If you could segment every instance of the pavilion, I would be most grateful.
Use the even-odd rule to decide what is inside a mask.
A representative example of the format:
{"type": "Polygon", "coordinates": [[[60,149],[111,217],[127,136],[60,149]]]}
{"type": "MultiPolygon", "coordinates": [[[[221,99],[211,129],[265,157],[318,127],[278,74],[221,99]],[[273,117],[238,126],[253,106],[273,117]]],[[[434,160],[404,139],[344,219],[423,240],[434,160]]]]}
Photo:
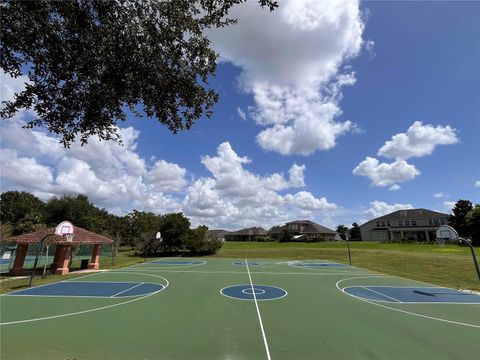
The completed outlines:
{"type": "Polygon", "coordinates": [[[55,227],[35,231],[35,232],[23,234],[10,238],[9,241],[17,244],[15,260],[9,274],[16,275],[22,275],[24,271],[24,264],[26,256],[28,252],[29,245],[38,244],[45,236],[49,235],[46,242],[50,245],[56,245],[56,249],[53,262],[51,268],[52,273],[63,275],[69,273],[69,263],[71,251],[73,246],[84,245],[93,245],[91,257],[88,266],[89,269],[100,269],[100,245],[114,243],[111,239],[76,226],[74,226],[74,236],[72,241],[67,241],[66,236],[54,235],[55,227]]]}

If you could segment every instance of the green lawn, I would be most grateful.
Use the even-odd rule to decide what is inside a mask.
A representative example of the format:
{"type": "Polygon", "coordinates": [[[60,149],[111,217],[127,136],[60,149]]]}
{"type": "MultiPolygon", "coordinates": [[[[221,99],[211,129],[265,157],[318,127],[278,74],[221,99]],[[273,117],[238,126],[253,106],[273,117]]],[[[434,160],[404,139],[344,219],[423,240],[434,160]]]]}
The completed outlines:
{"type": "MultiPolygon", "coordinates": [[[[469,248],[453,245],[401,244],[366,242],[350,242],[352,265],[362,268],[387,274],[395,275],[439,285],[460,289],[480,290],[480,283],[477,277],[469,248]]],[[[342,242],[302,243],[252,242],[226,242],[217,254],[218,257],[246,258],[267,258],[296,260],[301,259],[320,259],[340,261],[344,263],[348,263],[348,256],[346,244],[342,242]]]]}

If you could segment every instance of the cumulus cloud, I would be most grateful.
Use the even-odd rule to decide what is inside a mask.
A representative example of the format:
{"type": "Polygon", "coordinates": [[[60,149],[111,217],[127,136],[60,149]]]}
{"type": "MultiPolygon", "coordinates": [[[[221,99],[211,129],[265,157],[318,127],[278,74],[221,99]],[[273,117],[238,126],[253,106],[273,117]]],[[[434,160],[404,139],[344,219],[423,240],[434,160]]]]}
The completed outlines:
{"type": "Polygon", "coordinates": [[[20,157],[17,151],[9,149],[0,149],[0,166],[2,178],[23,187],[35,190],[49,191],[52,186],[53,176],[51,169],[38,163],[35,158],[27,157],[20,157]]]}
{"type": "Polygon", "coordinates": [[[410,164],[403,160],[397,160],[391,163],[381,163],[375,158],[367,157],[353,169],[353,174],[368,177],[371,181],[372,186],[387,187],[391,186],[391,190],[398,190],[399,188],[398,183],[406,182],[413,179],[421,173],[414,165],[410,164]]]}
{"type": "Polygon", "coordinates": [[[395,135],[379,149],[378,154],[385,157],[405,160],[411,157],[420,157],[431,154],[438,145],[446,145],[458,143],[456,129],[446,126],[434,126],[430,124],[423,125],[421,121],[415,121],[409,128],[406,133],[400,133],[395,135]]]}
{"type": "Polygon", "coordinates": [[[228,142],[220,144],[214,156],[202,156],[201,160],[212,176],[188,181],[186,168],[162,159],[151,158],[148,162],[137,153],[137,142],[140,132],[132,128],[119,128],[124,146],[111,142],[101,142],[92,138],[86,146],[75,144],[68,150],[58,145],[58,137],[36,130],[27,130],[20,128],[24,123],[18,118],[4,120],[0,135],[4,148],[0,149],[2,181],[12,189],[29,191],[45,201],[54,196],[85,194],[96,205],[119,215],[125,214],[135,209],[162,213],[182,211],[190,217],[194,226],[204,224],[214,228],[223,227],[231,229],[253,226],[269,226],[282,223],[307,213],[313,218],[338,207],[323,197],[317,197],[306,191],[297,191],[284,194],[279,192],[305,187],[304,173],[307,166],[295,163],[284,173],[256,174],[245,168],[252,160],[236,153],[228,142]],[[14,136],[24,137],[29,143],[21,141],[15,142],[14,136]]]}
{"type": "Polygon", "coordinates": [[[342,113],[339,105],[342,87],[355,84],[354,73],[343,68],[344,63],[359,54],[363,43],[362,36],[364,25],[357,1],[344,2],[326,1],[291,0],[283,1],[275,12],[261,11],[255,2],[247,2],[235,7],[231,13],[232,17],[238,18],[239,22],[232,26],[218,30],[212,30],[208,35],[223,61],[230,62],[242,68],[240,83],[243,90],[253,95],[256,105],[250,116],[259,124],[267,127],[257,135],[257,142],[262,148],[288,155],[293,154],[308,155],[317,150],[326,150],[335,146],[337,137],[354,128],[352,122],[338,120],[342,113]]]}
{"type": "Polygon", "coordinates": [[[390,186],[388,190],[391,191],[397,191],[401,189],[401,187],[397,184],[393,184],[395,185],[390,186]]]}
{"type": "Polygon", "coordinates": [[[1,102],[6,101],[10,101],[14,100],[14,94],[19,93],[25,89],[25,84],[30,82],[27,76],[22,75],[15,78],[11,77],[10,75],[6,74],[4,70],[0,68],[0,108],[2,108],[1,102]]]}
{"type": "Polygon", "coordinates": [[[374,201],[370,203],[370,207],[364,212],[366,216],[370,219],[378,217],[400,210],[413,209],[414,207],[410,204],[389,204],[385,202],[381,201],[374,201]]]}
{"type": "Polygon", "coordinates": [[[444,192],[437,192],[439,193],[434,193],[433,195],[435,198],[439,198],[448,197],[448,195],[443,193],[444,192]]]}
{"type": "Polygon", "coordinates": [[[181,201],[167,194],[181,192],[187,186],[186,170],[178,165],[160,159],[150,166],[136,152],[136,142],[140,133],[132,128],[119,128],[124,146],[112,142],[99,141],[93,138],[83,147],[77,142],[68,150],[60,146],[58,137],[38,130],[29,130],[21,128],[25,123],[23,112],[12,118],[3,120],[0,136],[2,144],[2,178],[10,182],[16,188],[33,192],[45,200],[54,195],[70,194],[68,195],[85,194],[98,206],[111,209],[117,213],[130,211],[134,208],[162,212],[169,210],[176,211],[181,210],[181,201]]]}
{"type": "Polygon", "coordinates": [[[281,195],[279,191],[305,186],[304,175],[305,165],[293,164],[288,173],[288,178],[281,173],[277,173],[262,175],[255,174],[244,168],[253,161],[245,156],[238,155],[227,141],[219,145],[215,156],[206,155],[201,158],[202,163],[211,173],[212,177],[197,179],[187,188],[187,193],[183,202],[185,214],[192,217],[193,224],[204,223],[216,227],[238,228],[262,225],[267,227],[297,218],[299,213],[306,212],[312,216],[317,215],[337,207],[334,203],[330,203],[325,197],[318,198],[309,192],[303,191],[281,195]]]}
{"type": "Polygon", "coordinates": [[[474,186],[478,188],[480,188],[480,180],[476,180],[474,183],[474,186]]]}

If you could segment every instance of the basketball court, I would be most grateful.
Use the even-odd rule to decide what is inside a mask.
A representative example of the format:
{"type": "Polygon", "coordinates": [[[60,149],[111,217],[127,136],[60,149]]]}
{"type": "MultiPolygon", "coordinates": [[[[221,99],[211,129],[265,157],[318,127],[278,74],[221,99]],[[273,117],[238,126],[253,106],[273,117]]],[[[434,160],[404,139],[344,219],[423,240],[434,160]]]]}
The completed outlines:
{"type": "Polygon", "coordinates": [[[41,359],[320,359],[380,358],[385,359],[465,359],[478,357],[480,330],[480,296],[397,277],[370,272],[344,264],[318,260],[304,261],[241,259],[199,259],[170,258],[148,262],[117,270],[94,273],[70,280],[16,291],[0,296],[1,316],[1,359],[36,358],[41,359]]]}

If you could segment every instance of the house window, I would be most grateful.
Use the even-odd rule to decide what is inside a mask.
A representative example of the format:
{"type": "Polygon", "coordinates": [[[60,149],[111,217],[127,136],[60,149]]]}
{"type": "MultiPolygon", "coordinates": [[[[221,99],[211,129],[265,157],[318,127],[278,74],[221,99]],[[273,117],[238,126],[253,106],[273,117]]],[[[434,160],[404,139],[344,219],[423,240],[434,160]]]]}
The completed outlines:
{"type": "Polygon", "coordinates": [[[414,227],[418,226],[417,225],[417,221],[416,220],[412,220],[411,222],[411,226],[414,227]]]}
{"type": "Polygon", "coordinates": [[[399,227],[403,227],[403,221],[399,221],[398,224],[399,227]]]}
{"type": "Polygon", "coordinates": [[[428,222],[430,226],[433,226],[434,225],[433,220],[434,219],[429,219],[428,222]]]}
{"type": "Polygon", "coordinates": [[[434,219],[434,225],[436,226],[440,226],[440,223],[439,219],[434,219]]]}
{"type": "Polygon", "coordinates": [[[447,223],[446,219],[442,218],[441,220],[440,218],[441,225],[446,225],[447,223]]]}
{"type": "Polygon", "coordinates": [[[410,221],[409,220],[405,220],[405,226],[408,227],[410,226],[410,221]]]}
{"type": "Polygon", "coordinates": [[[385,227],[385,221],[381,221],[381,226],[384,227],[385,227]]]}
{"type": "Polygon", "coordinates": [[[392,226],[391,225],[390,221],[386,221],[386,226],[388,227],[392,226]]]}

